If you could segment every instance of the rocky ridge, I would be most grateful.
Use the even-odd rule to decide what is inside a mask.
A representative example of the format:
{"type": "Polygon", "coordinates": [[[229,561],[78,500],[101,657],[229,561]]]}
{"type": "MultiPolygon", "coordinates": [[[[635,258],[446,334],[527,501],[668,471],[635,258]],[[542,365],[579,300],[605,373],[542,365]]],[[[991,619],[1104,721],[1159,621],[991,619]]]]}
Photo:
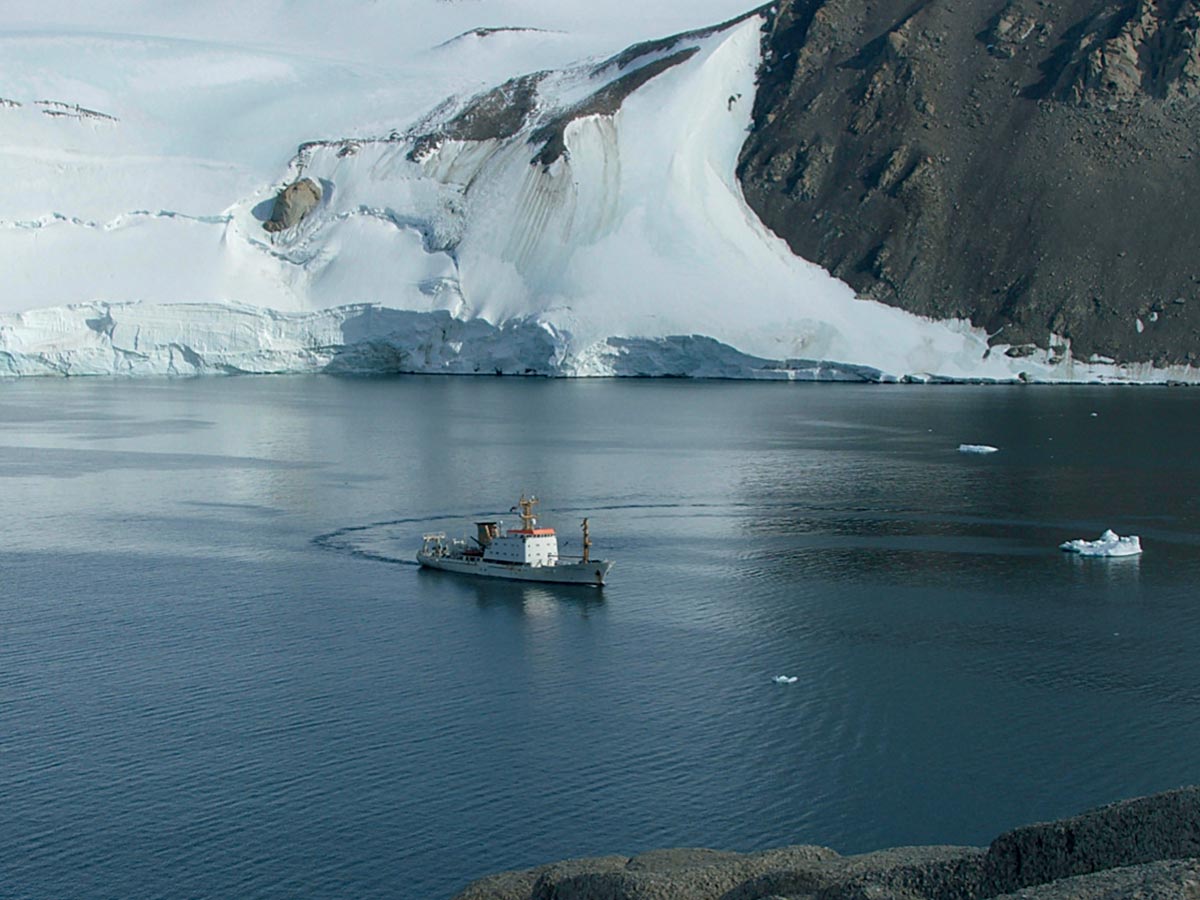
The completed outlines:
{"type": "Polygon", "coordinates": [[[1200,0],[873,0],[783,0],[769,9],[753,131],[743,149],[738,173],[749,204],[797,254],[824,265],[863,295],[933,318],[967,317],[1017,354],[1034,345],[1083,357],[1193,364],[1200,360],[1200,216],[1193,199],[1200,188],[1200,0]]]}
{"type": "Polygon", "coordinates": [[[746,854],[697,849],[661,850],[633,857],[613,856],[569,861],[522,871],[502,873],[476,881],[455,896],[453,900],[985,900],[1112,900],[1135,897],[1144,900],[1200,900],[1200,787],[1189,787],[1105,806],[1067,819],[1015,829],[996,838],[989,847],[908,847],[844,857],[825,847],[797,846],[746,854]]]}

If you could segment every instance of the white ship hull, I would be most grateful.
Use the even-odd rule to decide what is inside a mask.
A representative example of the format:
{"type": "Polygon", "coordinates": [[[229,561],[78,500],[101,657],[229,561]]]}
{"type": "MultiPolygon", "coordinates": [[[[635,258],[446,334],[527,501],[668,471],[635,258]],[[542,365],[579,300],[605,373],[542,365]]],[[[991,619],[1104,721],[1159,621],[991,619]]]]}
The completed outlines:
{"type": "Polygon", "coordinates": [[[419,552],[416,559],[423,566],[461,574],[518,581],[549,583],[578,584],[602,586],[605,578],[614,563],[606,560],[597,560],[541,565],[490,562],[482,559],[430,554],[419,552]]]}

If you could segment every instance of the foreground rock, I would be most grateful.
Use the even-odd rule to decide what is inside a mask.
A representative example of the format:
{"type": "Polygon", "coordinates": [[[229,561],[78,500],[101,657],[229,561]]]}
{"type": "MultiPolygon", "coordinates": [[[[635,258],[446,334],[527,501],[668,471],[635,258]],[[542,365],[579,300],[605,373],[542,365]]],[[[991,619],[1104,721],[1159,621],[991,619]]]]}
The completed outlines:
{"type": "Polygon", "coordinates": [[[697,849],[657,851],[633,857],[611,856],[558,863],[524,871],[503,873],[475,881],[453,900],[810,900],[1018,900],[1113,900],[1136,897],[1145,900],[1200,900],[1200,788],[1190,787],[1106,806],[1069,819],[1019,828],[998,837],[988,849],[969,847],[910,847],[844,857],[825,847],[797,846],[746,854],[697,849]]]}
{"type": "Polygon", "coordinates": [[[991,3],[911,3],[906,0],[780,0],[766,32],[753,132],[744,146],[739,173],[748,203],[798,254],[828,268],[862,294],[932,318],[966,317],[1004,344],[1065,348],[1068,340],[1076,359],[1097,355],[1122,361],[1193,362],[1200,358],[1200,258],[1194,250],[1200,225],[1194,202],[1200,183],[1200,0],[997,0],[991,3]]]}

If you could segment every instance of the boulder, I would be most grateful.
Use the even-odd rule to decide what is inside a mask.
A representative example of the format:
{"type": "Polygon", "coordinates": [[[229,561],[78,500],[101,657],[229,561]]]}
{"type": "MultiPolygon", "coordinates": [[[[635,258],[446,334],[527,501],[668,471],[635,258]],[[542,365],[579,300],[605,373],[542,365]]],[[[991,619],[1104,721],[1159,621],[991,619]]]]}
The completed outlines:
{"type": "Polygon", "coordinates": [[[993,900],[1130,900],[1200,900],[1200,859],[1163,861],[1116,869],[1058,880],[1050,883],[999,896],[993,900]]]}
{"type": "Polygon", "coordinates": [[[982,896],[992,896],[1030,886],[1100,871],[1170,859],[1200,858],[1200,787],[1191,787],[1120,802],[1065,819],[1016,829],[996,838],[988,849],[982,896]]]}
{"type": "Polygon", "coordinates": [[[286,186],[277,194],[271,218],[262,225],[266,231],[274,233],[291,227],[298,223],[319,204],[322,198],[322,191],[320,185],[312,179],[304,177],[286,186]]]}

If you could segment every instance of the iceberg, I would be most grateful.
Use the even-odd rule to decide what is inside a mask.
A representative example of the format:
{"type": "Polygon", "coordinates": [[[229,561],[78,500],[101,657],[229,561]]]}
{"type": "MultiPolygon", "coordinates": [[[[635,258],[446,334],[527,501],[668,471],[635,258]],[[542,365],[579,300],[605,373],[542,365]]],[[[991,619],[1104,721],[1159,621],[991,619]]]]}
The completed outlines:
{"type": "Polygon", "coordinates": [[[1118,557],[1139,555],[1142,551],[1139,537],[1135,535],[1121,537],[1110,529],[1103,532],[1098,540],[1090,541],[1082,539],[1078,539],[1065,542],[1060,545],[1060,549],[1086,556],[1118,557]]]}
{"type": "Polygon", "coordinates": [[[772,681],[777,684],[792,684],[798,682],[798,676],[777,675],[773,677],[772,681]]]}

